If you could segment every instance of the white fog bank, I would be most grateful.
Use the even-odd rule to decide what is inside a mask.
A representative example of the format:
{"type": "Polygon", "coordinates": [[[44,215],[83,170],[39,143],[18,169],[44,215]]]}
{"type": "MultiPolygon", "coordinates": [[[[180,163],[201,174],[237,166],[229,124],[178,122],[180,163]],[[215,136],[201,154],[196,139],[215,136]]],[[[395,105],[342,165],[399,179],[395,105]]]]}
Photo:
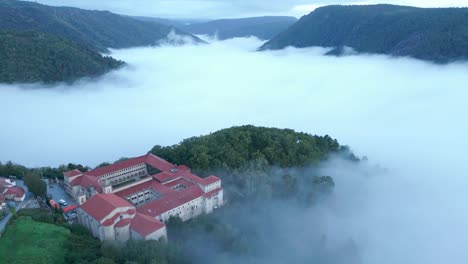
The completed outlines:
{"type": "Polygon", "coordinates": [[[109,74],[97,81],[83,81],[71,86],[59,85],[48,90],[38,85],[20,86],[0,85],[0,93],[2,112],[2,128],[0,132],[0,161],[10,160],[30,166],[55,165],[71,162],[95,165],[103,161],[112,161],[122,156],[133,156],[147,151],[155,144],[167,145],[177,143],[184,138],[204,134],[235,125],[250,124],[290,128],[315,134],[329,134],[358,152],[374,159],[389,158],[401,160],[401,155],[413,156],[422,153],[433,153],[426,158],[436,159],[440,156],[451,156],[452,161],[461,161],[454,149],[466,149],[468,145],[466,138],[467,124],[463,122],[466,106],[468,75],[468,65],[439,66],[408,59],[392,59],[382,56],[357,56],[342,58],[322,56],[323,49],[291,49],[275,52],[253,52],[262,43],[252,38],[217,42],[210,45],[156,48],[142,48],[114,51],[114,56],[128,62],[128,67],[109,74]]]}
{"type": "Polygon", "coordinates": [[[287,128],[322,135],[327,134],[350,146],[359,155],[367,155],[370,160],[390,169],[390,175],[358,181],[342,169],[334,173],[336,184],[336,208],[323,214],[330,231],[342,231],[354,238],[361,250],[365,264],[426,263],[467,263],[468,228],[466,161],[468,122],[466,122],[468,90],[468,64],[455,64],[442,66],[409,59],[393,59],[383,56],[354,56],[342,58],[322,56],[323,49],[290,49],[272,52],[253,52],[261,44],[255,39],[237,39],[208,45],[118,50],[112,55],[129,63],[128,67],[109,74],[97,81],[83,81],[72,86],[59,85],[51,89],[41,89],[41,85],[17,86],[0,85],[0,95],[2,114],[0,134],[0,161],[10,160],[30,166],[55,165],[71,162],[92,165],[126,156],[140,155],[156,144],[164,145],[175,144],[184,138],[212,132],[235,125],[249,124],[287,128]]]}

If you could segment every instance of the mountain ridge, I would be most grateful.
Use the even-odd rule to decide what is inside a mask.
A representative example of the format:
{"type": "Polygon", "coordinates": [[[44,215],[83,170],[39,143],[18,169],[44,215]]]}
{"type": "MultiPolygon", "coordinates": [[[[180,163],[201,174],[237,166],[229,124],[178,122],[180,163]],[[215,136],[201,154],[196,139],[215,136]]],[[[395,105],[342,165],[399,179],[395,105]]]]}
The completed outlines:
{"type": "Polygon", "coordinates": [[[222,40],[239,37],[247,37],[254,36],[261,39],[270,39],[296,22],[298,18],[286,16],[263,16],[261,17],[252,17],[233,19],[219,19],[205,22],[188,24],[182,27],[182,29],[196,35],[206,35],[215,36],[219,39],[222,40]]]}
{"type": "Polygon", "coordinates": [[[14,31],[35,31],[42,32],[67,38],[81,45],[99,52],[108,52],[107,48],[128,48],[138,46],[142,46],[155,45],[159,41],[165,38],[172,31],[178,34],[192,38],[196,42],[202,42],[200,39],[177,28],[153,22],[147,22],[135,19],[127,16],[123,16],[107,11],[86,10],[78,8],[61,6],[61,7],[50,6],[32,2],[9,0],[0,0],[0,29],[14,31]]]}
{"type": "Polygon", "coordinates": [[[468,8],[423,8],[382,4],[380,5],[350,6],[334,5],[319,8],[307,15],[302,17],[299,21],[286,30],[282,32],[259,48],[259,50],[280,49],[290,46],[301,48],[314,46],[331,47],[337,49],[345,47],[350,47],[360,53],[384,54],[394,56],[406,56],[424,60],[439,62],[443,63],[458,60],[468,60],[468,8]]]}
{"type": "Polygon", "coordinates": [[[41,82],[48,83],[64,81],[73,81],[82,77],[92,77],[107,73],[109,71],[120,67],[125,63],[106,56],[102,55],[61,37],[33,31],[27,32],[22,32],[0,31],[0,82],[11,83],[41,82]]]}

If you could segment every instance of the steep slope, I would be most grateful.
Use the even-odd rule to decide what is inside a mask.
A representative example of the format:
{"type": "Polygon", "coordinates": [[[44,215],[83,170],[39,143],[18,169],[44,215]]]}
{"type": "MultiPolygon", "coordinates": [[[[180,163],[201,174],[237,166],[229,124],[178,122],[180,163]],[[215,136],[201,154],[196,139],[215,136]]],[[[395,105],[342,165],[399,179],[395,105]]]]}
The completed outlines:
{"type": "Polygon", "coordinates": [[[227,19],[217,20],[201,23],[194,23],[181,28],[193,34],[217,36],[221,40],[237,37],[243,37],[254,36],[263,39],[270,39],[279,33],[286,29],[298,20],[294,17],[271,17],[259,17],[235,19],[227,19]]]}
{"type": "Polygon", "coordinates": [[[60,36],[67,38],[87,47],[101,52],[106,51],[106,48],[125,48],[137,46],[152,45],[156,44],[158,40],[164,39],[172,29],[178,34],[192,38],[195,42],[201,40],[191,35],[169,26],[156,23],[137,20],[130,17],[118,15],[107,11],[94,11],[68,7],[55,7],[43,5],[37,3],[11,0],[0,0],[0,29],[4,30],[27,31],[38,31],[60,36]]]}
{"type": "MultiPolygon", "coordinates": [[[[372,5],[370,6],[331,6],[319,8],[308,15],[303,17],[295,24],[262,46],[259,50],[272,49],[281,49],[288,46],[301,47],[319,46],[330,47],[337,47],[338,52],[345,46],[351,47],[359,52],[383,54],[398,56],[409,56],[420,59],[441,62],[447,62],[455,60],[468,59],[468,8],[421,8],[387,5],[372,5]]],[[[339,53],[335,50],[331,52],[339,53]]]]}
{"type": "Polygon", "coordinates": [[[124,63],[109,57],[105,57],[94,51],[85,48],[65,39],[55,36],[37,32],[0,32],[0,82],[12,83],[15,82],[44,82],[69,81],[86,76],[94,76],[102,74],[123,64],[124,63]]]}

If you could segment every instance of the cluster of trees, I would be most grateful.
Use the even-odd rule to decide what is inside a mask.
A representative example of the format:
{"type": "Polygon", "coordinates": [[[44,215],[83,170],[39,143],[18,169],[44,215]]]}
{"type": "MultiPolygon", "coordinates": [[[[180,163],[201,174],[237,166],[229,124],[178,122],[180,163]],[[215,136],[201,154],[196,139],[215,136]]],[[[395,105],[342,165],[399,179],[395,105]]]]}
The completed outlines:
{"type": "Polygon", "coordinates": [[[110,57],[104,56],[96,52],[78,45],[65,39],[44,33],[34,32],[19,32],[10,31],[6,32],[0,32],[0,82],[10,83],[17,82],[43,82],[72,81],[81,77],[101,75],[113,69],[120,67],[124,63],[110,57]]]}
{"type": "Polygon", "coordinates": [[[19,179],[23,179],[28,174],[35,174],[39,175],[43,178],[53,179],[57,178],[59,179],[63,179],[63,172],[71,170],[78,169],[83,172],[90,170],[90,167],[84,166],[80,164],[76,164],[70,163],[66,165],[62,165],[56,168],[50,167],[28,168],[22,165],[16,164],[10,161],[4,163],[0,162],[0,177],[13,177],[19,179]]]}
{"type": "Polygon", "coordinates": [[[319,8],[308,15],[301,18],[298,22],[263,45],[260,49],[281,49],[288,46],[303,47],[319,46],[328,47],[338,47],[335,53],[345,46],[353,48],[358,52],[384,54],[399,56],[409,56],[420,59],[441,62],[468,59],[468,48],[466,44],[468,40],[468,8],[422,8],[388,5],[372,5],[370,6],[330,6],[319,8]]]}
{"type": "Polygon", "coordinates": [[[310,169],[333,155],[340,155],[344,158],[354,161],[360,161],[347,146],[341,146],[337,141],[328,136],[315,136],[305,133],[300,133],[293,130],[248,126],[241,126],[222,130],[209,135],[189,138],[176,145],[167,147],[155,146],[150,152],[176,164],[185,164],[201,175],[207,175],[214,174],[222,178],[224,186],[231,202],[255,199],[267,199],[285,197],[292,193],[299,194],[299,185],[309,186],[307,194],[302,194],[301,201],[313,201],[318,193],[314,186],[319,182],[331,189],[335,186],[332,178],[317,174],[310,169]]]}
{"type": "Polygon", "coordinates": [[[358,160],[350,151],[348,147],[340,145],[337,141],[329,136],[316,136],[288,129],[267,128],[248,125],[225,129],[203,136],[189,138],[176,145],[165,147],[157,145],[150,152],[162,157],[173,163],[186,165],[201,172],[223,169],[229,171],[233,171],[240,168],[253,161],[262,161],[268,166],[275,166],[283,168],[300,167],[317,164],[326,159],[332,154],[338,154],[347,155],[347,158],[358,160]]]}
{"type": "Polygon", "coordinates": [[[45,181],[43,180],[39,174],[32,172],[28,172],[24,177],[24,182],[30,192],[33,193],[34,197],[40,196],[39,197],[45,198],[47,194],[47,185],[45,181]]]}

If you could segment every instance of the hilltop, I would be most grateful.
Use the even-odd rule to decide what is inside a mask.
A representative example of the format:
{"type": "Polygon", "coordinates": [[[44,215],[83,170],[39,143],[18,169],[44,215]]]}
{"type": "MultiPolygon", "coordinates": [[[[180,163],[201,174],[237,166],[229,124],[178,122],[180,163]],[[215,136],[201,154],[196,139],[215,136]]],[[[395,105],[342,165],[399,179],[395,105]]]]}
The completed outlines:
{"type": "Polygon", "coordinates": [[[104,56],[96,52],[83,47],[63,38],[39,32],[0,32],[0,82],[10,83],[19,82],[43,82],[47,83],[59,81],[71,81],[81,77],[101,75],[113,69],[120,67],[124,63],[110,57],[104,56]]]}
{"type": "Polygon", "coordinates": [[[64,37],[90,49],[101,52],[106,52],[108,48],[126,48],[138,46],[156,45],[158,41],[165,39],[171,31],[183,36],[190,38],[196,42],[202,41],[194,36],[173,27],[157,23],[138,20],[127,16],[123,16],[106,11],[85,10],[77,8],[48,6],[32,2],[9,0],[0,0],[0,29],[12,31],[36,31],[64,37]]]}
{"type": "Polygon", "coordinates": [[[340,54],[344,47],[350,47],[361,53],[385,54],[395,56],[406,56],[438,62],[447,62],[468,59],[468,8],[423,8],[389,5],[364,5],[362,6],[330,6],[319,8],[302,18],[288,29],[281,33],[261,47],[260,50],[275,49],[282,49],[289,46],[301,48],[314,46],[331,47],[335,48],[331,53],[340,54]]]}

